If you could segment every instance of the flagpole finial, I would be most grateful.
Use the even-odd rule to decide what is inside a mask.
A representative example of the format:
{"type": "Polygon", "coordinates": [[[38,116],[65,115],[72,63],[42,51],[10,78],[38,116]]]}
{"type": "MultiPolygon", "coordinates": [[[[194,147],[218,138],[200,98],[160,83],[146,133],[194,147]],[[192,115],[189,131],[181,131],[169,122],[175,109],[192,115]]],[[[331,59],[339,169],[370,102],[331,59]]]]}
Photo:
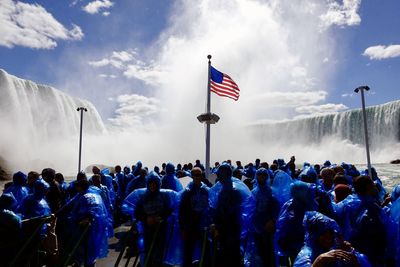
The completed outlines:
{"type": "Polygon", "coordinates": [[[207,57],[209,61],[211,60],[212,56],[210,55],[207,56],[207,57]]]}

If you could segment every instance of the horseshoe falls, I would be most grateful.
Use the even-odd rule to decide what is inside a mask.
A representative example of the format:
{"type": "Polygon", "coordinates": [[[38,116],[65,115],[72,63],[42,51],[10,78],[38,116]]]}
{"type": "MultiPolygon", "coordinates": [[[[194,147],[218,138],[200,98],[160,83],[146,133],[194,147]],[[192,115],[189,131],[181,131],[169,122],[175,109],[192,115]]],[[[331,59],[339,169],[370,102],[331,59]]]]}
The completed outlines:
{"type": "MultiPolygon", "coordinates": [[[[332,114],[311,117],[281,122],[255,124],[250,127],[250,131],[266,150],[271,150],[280,155],[287,157],[292,153],[307,161],[322,162],[328,158],[337,162],[346,161],[360,163],[365,161],[365,145],[363,119],[361,108],[348,111],[332,114]]],[[[384,104],[366,108],[369,141],[372,161],[377,163],[389,161],[399,157],[400,139],[400,101],[395,101],[384,104]]]]}

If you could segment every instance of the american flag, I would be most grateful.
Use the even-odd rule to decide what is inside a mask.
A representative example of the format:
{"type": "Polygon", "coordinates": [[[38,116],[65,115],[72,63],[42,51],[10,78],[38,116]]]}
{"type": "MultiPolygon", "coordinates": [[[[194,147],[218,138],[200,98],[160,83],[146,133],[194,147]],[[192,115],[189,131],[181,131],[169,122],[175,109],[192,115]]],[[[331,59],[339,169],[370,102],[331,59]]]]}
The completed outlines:
{"type": "Polygon", "coordinates": [[[239,97],[240,90],[237,84],[227,75],[210,66],[211,68],[210,72],[211,70],[210,90],[216,94],[220,96],[227,97],[237,101],[239,97]]]}

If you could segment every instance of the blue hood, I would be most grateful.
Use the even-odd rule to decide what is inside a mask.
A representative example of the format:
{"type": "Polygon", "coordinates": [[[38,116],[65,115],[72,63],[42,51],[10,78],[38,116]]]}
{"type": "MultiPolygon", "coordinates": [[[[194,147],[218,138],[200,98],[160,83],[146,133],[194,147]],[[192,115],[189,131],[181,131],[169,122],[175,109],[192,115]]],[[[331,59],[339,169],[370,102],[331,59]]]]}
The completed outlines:
{"type": "Polygon", "coordinates": [[[218,168],[217,173],[216,173],[219,180],[220,183],[221,181],[221,184],[231,184],[232,182],[232,170],[230,165],[226,163],[222,163],[218,168]]]}
{"type": "Polygon", "coordinates": [[[9,193],[5,193],[0,196],[0,210],[5,209],[12,211],[15,211],[18,205],[18,203],[13,194],[11,192],[9,193]]]}
{"type": "Polygon", "coordinates": [[[314,183],[318,182],[317,181],[317,174],[314,168],[310,166],[306,166],[302,171],[299,176],[302,181],[312,181],[314,183]]]}
{"type": "Polygon", "coordinates": [[[161,184],[161,180],[159,176],[156,172],[152,171],[146,176],[146,185],[148,190],[149,188],[149,183],[152,182],[156,182],[158,191],[160,190],[161,184]]]}
{"type": "Polygon", "coordinates": [[[33,189],[33,193],[36,199],[40,199],[44,198],[47,193],[49,189],[49,184],[45,181],[42,179],[38,179],[34,184],[33,189]]]}
{"type": "Polygon", "coordinates": [[[175,173],[175,167],[172,163],[168,163],[166,166],[166,169],[165,170],[167,175],[171,175],[175,173]]]}

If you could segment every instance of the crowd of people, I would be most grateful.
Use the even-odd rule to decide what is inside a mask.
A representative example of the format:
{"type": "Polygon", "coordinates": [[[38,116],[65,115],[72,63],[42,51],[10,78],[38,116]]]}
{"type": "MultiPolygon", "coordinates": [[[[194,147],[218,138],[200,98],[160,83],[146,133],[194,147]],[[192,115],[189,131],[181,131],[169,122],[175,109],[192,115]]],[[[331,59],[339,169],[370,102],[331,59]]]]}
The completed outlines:
{"type": "Polygon", "coordinates": [[[37,258],[38,250],[43,251],[39,266],[56,266],[68,263],[78,266],[95,266],[97,259],[108,256],[108,239],[114,236],[114,227],[131,222],[135,238],[130,240],[130,246],[140,261],[140,266],[202,266],[206,267],[273,266],[345,266],[400,267],[400,185],[388,192],[373,167],[370,175],[367,170],[360,171],[350,163],[332,164],[328,161],[322,164],[305,163],[299,168],[293,156],[288,162],[278,159],[269,164],[258,159],[244,166],[240,161],[233,163],[229,160],[219,163],[210,169],[211,175],[206,178],[204,165],[199,161],[182,165],[166,164],[149,169],[139,161],[131,167],[104,169],[93,167],[90,178],[83,172],[78,173],[74,181],[66,183],[62,174],[48,167],[40,173],[32,171],[27,174],[20,172],[13,174],[13,181],[5,184],[3,193],[0,197],[0,260],[4,266],[35,266],[32,260],[33,254],[37,258]],[[36,222],[34,230],[26,230],[30,222],[36,222]],[[184,187],[180,178],[191,181],[184,187]],[[39,237],[32,242],[34,234],[39,237]]]}

